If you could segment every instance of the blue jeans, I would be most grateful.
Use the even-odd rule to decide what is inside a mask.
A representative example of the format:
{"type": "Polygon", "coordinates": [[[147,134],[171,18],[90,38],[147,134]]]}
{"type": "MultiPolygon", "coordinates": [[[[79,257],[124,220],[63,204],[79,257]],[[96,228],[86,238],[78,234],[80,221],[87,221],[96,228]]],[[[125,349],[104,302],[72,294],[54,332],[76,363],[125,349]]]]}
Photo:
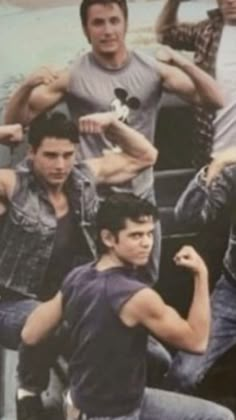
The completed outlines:
{"type": "Polygon", "coordinates": [[[233,285],[222,275],[220,279],[217,283],[211,298],[211,308],[212,312],[211,331],[209,343],[207,350],[203,355],[196,355],[181,351],[175,357],[164,383],[165,388],[171,390],[190,393],[194,391],[194,387],[201,382],[207,372],[216,361],[221,356],[228,350],[236,344],[236,283],[233,285]]]}
{"type": "Polygon", "coordinates": [[[34,310],[39,303],[38,301],[31,299],[20,299],[16,298],[10,299],[0,298],[0,345],[6,348],[14,350],[18,349],[21,339],[20,335],[26,319],[30,313],[34,310]]]}
{"type": "MultiPolygon", "coordinates": [[[[234,416],[232,412],[226,408],[211,402],[197,398],[156,389],[146,388],[144,394],[140,409],[135,410],[131,413],[124,416],[114,417],[89,417],[81,415],[78,419],[85,420],[234,420],[234,416]]],[[[73,419],[67,418],[67,420],[71,420],[73,419]]]]}

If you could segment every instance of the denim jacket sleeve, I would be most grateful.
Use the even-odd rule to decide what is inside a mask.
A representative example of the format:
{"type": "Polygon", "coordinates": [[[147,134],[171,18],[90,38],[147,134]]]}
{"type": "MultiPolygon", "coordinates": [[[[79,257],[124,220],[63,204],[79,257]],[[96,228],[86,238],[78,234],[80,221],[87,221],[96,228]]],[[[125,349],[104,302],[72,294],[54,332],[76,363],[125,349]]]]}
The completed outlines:
{"type": "Polygon", "coordinates": [[[233,214],[232,209],[235,204],[236,194],[236,165],[230,165],[225,168],[209,186],[206,185],[201,175],[201,171],[196,174],[180,197],[175,208],[175,213],[176,219],[180,222],[191,226],[191,227],[213,221],[222,217],[230,218],[233,214]]]}

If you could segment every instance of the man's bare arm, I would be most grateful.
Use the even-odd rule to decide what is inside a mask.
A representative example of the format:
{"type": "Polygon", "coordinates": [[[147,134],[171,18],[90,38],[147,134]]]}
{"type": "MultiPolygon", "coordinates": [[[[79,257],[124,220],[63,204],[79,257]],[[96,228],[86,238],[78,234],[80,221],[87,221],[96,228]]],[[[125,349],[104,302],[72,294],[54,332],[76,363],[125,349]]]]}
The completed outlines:
{"type": "Polygon", "coordinates": [[[210,326],[210,311],[207,268],[201,258],[192,247],[184,246],[176,255],[174,259],[177,265],[188,268],[193,272],[194,280],[194,293],[187,319],[183,319],[173,308],[165,304],[161,297],[157,293],[150,289],[143,289],[132,297],[122,308],[120,315],[124,323],[130,326],[141,324],[147,328],[157,337],[176,347],[189,351],[200,353],[205,352],[208,341],[210,326]]]}
{"type": "Polygon", "coordinates": [[[121,183],[134,177],[137,173],[143,169],[153,165],[156,161],[158,153],[157,151],[147,139],[140,133],[118,120],[114,113],[110,112],[106,113],[93,114],[80,118],[79,123],[80,131],[84,133],[98,133],[105,132],[106,136],[115,142],[116,145],[119,146],[119,150],[109,151],[103,156],[98,158],[90,159],[86,162],[94,174],[98,183],[104,183],[108,184],[115,183],[121,183]]]}
{"type": "Polygon", "coordinates": [[[162,36],[162,32],[166,30],[167,30],[168,27],[177,23],[177,14],[179,6],[181,2],[181,0],[166,0],[166,1],[163,8],[161,12],[157,18],[155,25],[155,30],[157,37],[158,42],[162,42],[163,37],[162,36]]]}
{"type": "Polygon", "coordinates": [[[184,56],[176,51],[169,47],[165,46],[160,48],[157,53],[158,66],[165,88],[180,95],[184,98],[194,103],[214,109],[220,108],[224,106],[224,99],[223,94],[216,81],[209,75],[184,56]]]}
{"type": "Polygon", "coordinates": [[[6,106],[5,119],[5,123],[9,124],[18,122],[24,125],[28,125],[36,116],[50,108],[62,99],[67,87],[69,74],[67,70],[56,72],[46,67],[44,67],[29,75],[25,80],[13,94],[10,98],[6,106]]]}
{"type": "Polygon", "coordinates": [[[16,145],[23,141],[23,130],[21,125],[19,124],[7,124],[5,125],[1,125],[0,128],[0,144],[6,145],[9,146],[16,145]]]}
{"type": "Polygon", "coordinates": [[[63,312],[62,297],[62,293],[58,292],[56,296],[52,299],[39,305],[29,316],[22,331],[21,335],[22,339],[26,344],[31,345],[35,345],[43,339],[58,325],[62,318],[63,312]]]}
{"type": "MultiPolygon", "coordinates": [[[[6,211],[7,207],[7,202],[12,196],[14,189],[15,189],[16,179],[15,171],[11,169],[0,169],[0,214],[2,214],[6,211]]],[[[12,146],[16,146],[23,141],[23,130],[21,124],[11,124],[7,125],[0,125],[0,144],[12,147],[12,146]]]]}

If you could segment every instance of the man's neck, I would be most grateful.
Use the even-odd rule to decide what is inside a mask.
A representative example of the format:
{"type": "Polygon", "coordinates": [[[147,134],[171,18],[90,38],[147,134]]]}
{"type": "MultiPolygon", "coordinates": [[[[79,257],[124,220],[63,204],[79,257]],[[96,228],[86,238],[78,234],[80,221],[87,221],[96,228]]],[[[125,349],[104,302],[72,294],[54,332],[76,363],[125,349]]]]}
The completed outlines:
{"type": "Polygon", "coordinates": [[[125,265],[125,263],[119,259],[116,255],[112,254],[103,254],[99,259],[97,263],[96,264],[96,268],[98,271],[102,271],[113,268],[118,267],[124,267],[125,265]]]}
{"type": "Polygon", "coordinates": [[[128,59],[128,52],[126,48],[124,48],[124,50],[118,54],[113,54],[99,55],[95,52],[93,51],[94,56],[97,62],[102,66],[108,69],[118,69],[123,67],[127,61],[128,59]]]}

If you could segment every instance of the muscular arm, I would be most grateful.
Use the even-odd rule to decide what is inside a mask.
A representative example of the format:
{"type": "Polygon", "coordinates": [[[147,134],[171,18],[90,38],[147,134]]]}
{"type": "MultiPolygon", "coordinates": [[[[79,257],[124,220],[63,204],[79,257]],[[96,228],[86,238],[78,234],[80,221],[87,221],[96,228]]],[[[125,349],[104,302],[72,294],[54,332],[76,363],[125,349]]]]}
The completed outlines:
{"type": "MultiPolygon", "coordinates": [[[[14,170],[8,169],[0,169],[0,215],[6,212],[8,201],[12,196],[16,183],[16,175],[14,170]]],[[[13,124],[9,125],[0,125],[0,144],[3,144],[7,146],[15,146],[20,143],[23,139],[23,132],[21,124],[13,124]]]]}
{"type": "Polygon", "coordinates": [[[209,75],[185,57],[172,49],[168,47],[162,47],[157,54],[158,66],[165,88],[178,94],[189,101],[209,108],[216,109],[220,108],[224,106],[224,100],[223,95],[216,81],[209,75]]]}
{"type": "Polygon", "coordinates": [[[21,334],[22,339],[26,344],[30,345],[34,345],[41,341],[44,338],[58,325],[62,318],[63,309],[62,302],[62,293],[58,292],[56,296],[52,299],[46,302],[41,304],[32,312],[28,318],[24,327],[21,334]]]}
{"type": "Polygon", "coordinates": [[[119,150],[109,152],[105,155],[101,157],[87,160],[88,165],[96,177],[97,183],[104,184],[121,183],[134,177],[138,172],[147,167],[154,165],[157,158],[158,152],[143,135],[117,119],[114,114],[109,112],[110,113],[93,114],[80,118],[80,130],[83,132],[98,133],[104,131],[107,137],[114,141],[119,147],[119,150]]]}
{"type": "Polygon", "coordinates": [[[200,353],[204,352],[208,341],[210,325],[210,312],[207,269],[203,261],[198,254],[194,251],[192,247],[185,246],[176,254],[175,258],[176,264],[190,268],[193,272],[194,284],[194,294],[186,321],[173,308],[165,304],[161,297],[155,292],[150,289],[143,289],[132,297],[123,307],[120,314],[121,319],[126,325],[133,326],[139,324],[143,325],[158,338],[176,347],[189,351],[200,353]]]}
{"type": "Polygon", "coordinates": [[[22,84],[11,97],[6,107],[5,118],[6,123],[12,123],[19,122],[24,125],[28,125],[37,115],[53,106],[62,99],[67,87],[69,75],[67,70],[59,72],[54,72],[47,68],[43,68],[28,76],[22,84]]]}

